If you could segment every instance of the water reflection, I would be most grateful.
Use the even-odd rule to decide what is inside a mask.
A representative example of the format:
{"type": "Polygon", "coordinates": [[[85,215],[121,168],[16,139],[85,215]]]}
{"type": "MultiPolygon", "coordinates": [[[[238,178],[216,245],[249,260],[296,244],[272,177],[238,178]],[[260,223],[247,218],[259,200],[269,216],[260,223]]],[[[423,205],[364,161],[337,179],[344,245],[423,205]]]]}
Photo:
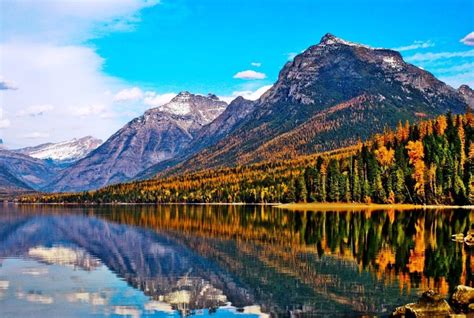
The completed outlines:
{"type": "MultiPolygon", "coordinates": [[[[190,314],[205,309],[204,314],[227,315],[299,314],[308,313],[320,316],[359,316],[363,314],[385,315],[396,305],[414,300],[421,289],[433,288],[446,295],[457,284],[473,285],[473,261],[471,248],[451,240],[452,234],[467,233],[473,221],[474,213],[468,210],[384,211],[294,212],[269,207],[217,206],[120,206],[85,208],[68,208],[56,206],[4,206],[0,215],[0,259],[35,262],[42,265],[23,270],[22,274],[31,277],[53,277],[51,266],[83,273],[104,271],[121,278],[140,300],[132,305],[115,297],[99,286],[95,290],[85,291],[86,286],[65,294],[66,302],[73,304],[88,304],[93,307],[109,305],[101,314],[129,315],[190,314]]],[[[38,304],[45,304],[54,299],[37,289],[17,292],[16,298],[38,304]]],[[[3,266],[0,270],[0,304],[10,298],[8,291],[14,286],[3,266]]],[[[113,279],[109,277],[97,280],[99,285],[113,279]]]]}

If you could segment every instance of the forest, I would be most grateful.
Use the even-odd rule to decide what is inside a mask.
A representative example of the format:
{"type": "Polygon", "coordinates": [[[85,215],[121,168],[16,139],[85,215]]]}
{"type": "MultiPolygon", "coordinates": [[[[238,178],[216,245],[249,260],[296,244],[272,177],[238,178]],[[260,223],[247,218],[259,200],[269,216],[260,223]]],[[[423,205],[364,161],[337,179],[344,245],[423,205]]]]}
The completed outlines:
{"type": "Polygon", "coordinates": [[[439,204],[453,204],[457,205],[474,204],[474,115],[470,111],[461,115],[448,114],[413,124],[400,122],[395,130],[388,129],[364,142],[359,141],[356,145],[323,153],[283,160],[231,167],[226,167],[109,186],[98,190],[78,193],[44,194],[19,198],[23,202],[55,202],[104,203],[122,202],[131,203],[236,203],[341,202],[439,204]]]}

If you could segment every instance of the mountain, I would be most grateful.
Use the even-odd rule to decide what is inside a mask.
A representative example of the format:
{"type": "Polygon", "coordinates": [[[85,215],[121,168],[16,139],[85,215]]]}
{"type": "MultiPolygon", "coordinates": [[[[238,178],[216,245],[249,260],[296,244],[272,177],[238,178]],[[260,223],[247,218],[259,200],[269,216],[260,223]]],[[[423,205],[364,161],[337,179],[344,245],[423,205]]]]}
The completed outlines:
{"type": "MultiPolygon", "coordinates": [[[[374,133],[382,132],[385,127],[395,127],[399,121],[415,121],[451,111],[458,114],[466,110],[467,103],[464,95],[443,82],[435,78],[432,74],[404,61],[400,53],[387,49],[378,49],[346,41],[327,33],[317,45],[312,46],[286,64],[280,72],[277,82],[251,106],[251,111],[229,130],[221,140],[213,139],[214,145],[200,151],[167,171],[168,173],[239,164],[246,164],[267,160],[286,159],[299,155],[327,150],[355,143],[359,139],[364,140],[374,133]]],[[[162,163],[148,169],[147,171],[158,172],[169,167],[162,163]]],[[[219,118],[229,116],[230,106],[219,118]]]]}
{"type": "Polygon", "coordinates": [[[474,108],[474,90],[473,90],[467,85],[461,85],[458,89],[459,94],[463,97],[467,104],[472,108],[474,108]]]}
{"type": "Polygon", "coordinates": [[[102,143],[102,140],[94,138],[90,136],[88,136],[78,139],[75,138],[71,140],[57,143],[47,143],[32,147],[28,147],[20,149],[14,150],[15,152],[27,155],[31,157],[46,160],[50,160],[58,164],[68,164],[83,158],[102,143]]]}
{"type": "Polygon", "coordinates": [[[177,156],[169,160],[165,160],[139,173],[134,179],[144,179],[153,177],[157,171],[163,170],[167,168],[175,165],[186,159],[186,157],[195,153],[207,147],[212,145],[226,137],[238,127],[243,121],[254,109],[255,104],[253,101],[247,100],[239,96],[230,103],[224,112],[223,112],[210,123],[202,127],[202,129],[198,131],[195,137],[177,156]]]}
{"type": "Polygon", "coordinates": [[[34,189],[38,190],[47,184],[53,179],[57,172],[55,166],[49,164],[45,161],[40,159],[30,157],[26,155],[7,150],[0,149],[0,189],[20,189],[29,190],[34,189]]]}
{"type": "Polygon", "coordinates": [[[188,145],[203,126],[211,122],[226,109],[227,104],[211,94],[207,96],[195,95],[188,92],[182,92],[165,105],[148,110],[141,116],[132,120],[113,135],[99,147],[85,157],[63,171],[58,178],[44,189],[56,191],[74,191],[98,188],[109,184],[121,182],[128,180],[143,170],[159,162],[172,158],[188,145]]]}

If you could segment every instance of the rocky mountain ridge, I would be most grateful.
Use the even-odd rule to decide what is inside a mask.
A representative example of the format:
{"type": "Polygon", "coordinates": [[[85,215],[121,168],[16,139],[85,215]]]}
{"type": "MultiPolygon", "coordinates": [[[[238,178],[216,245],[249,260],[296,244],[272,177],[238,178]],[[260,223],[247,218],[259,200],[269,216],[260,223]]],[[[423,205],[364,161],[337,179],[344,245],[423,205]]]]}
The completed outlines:
{"type": "Polygon", "coordinates": [[[84,157],[99,146],[102,142],[102,140],[89,136],[79,138],[74,138],[74,139],[57,143],[47,143],[36,146],[18,149],[12,151],[27,155],[34,158],[46,160],[51,160],[56,163],[61,164],[68,164],[83,158],[84,157]]]}
{"type": "MultiPolygon", "coordinates": [[[[436,78],[430,73],[404,61],[399,52],[387,49],[372,48],[340,39],[331,34],[326,34],[318,44],[310,47],[287,63],[280,72],[277,82],[253,104],[251,112],[229,131],[223,139],[187,158],[184,162],[175,164],[171,168],[162,164],[149,168],[149,172],[156,173],[165,170],[165,174],[223,166],[251,163],[271,159],[287,159],[297,155],[326,150],[354,143],[359,139],[363,140],[387,127],[395,127],[399,121],[414,121],[448,112],[460,113],[465,111],[468,106],[464,95],[436,78]]],[[[220,116],[228,116],[226,111],[220,116]]]]}
{"type": "Polygon", "coordinates": [[[192,94],[188,92],[182,92],[175,97],[167,104],[148,110],[141,116],[134,119],[128,123],[90,154],[62,172],[46,189],[50,191],[72,191],[98,188],[110,184],[129,180],[137,174],[147,168],[162,161],[172,158],[188,145],[203,126],[209,123],[227,108],[227,103],[218,99],[215,95],[204,96],[192,94]]]}

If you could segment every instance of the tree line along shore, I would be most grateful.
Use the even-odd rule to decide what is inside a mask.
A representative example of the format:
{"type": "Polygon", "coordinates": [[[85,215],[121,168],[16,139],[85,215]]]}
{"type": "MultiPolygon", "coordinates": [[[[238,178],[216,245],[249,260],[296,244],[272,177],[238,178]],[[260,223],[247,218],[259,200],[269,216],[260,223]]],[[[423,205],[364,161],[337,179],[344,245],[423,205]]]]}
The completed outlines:
{"type": "Polygon", "coordinates": [[[240,166],[219,168],[109,186],[95,191],[72,193],[29,195],[19,198],[20,202],[56,203],[112,203],[116,202],[131,203],[301,203],[342,203],[432,205],[474,205],[474,115],[469,111],[460,115],[447,114],[413,124],[400,122],[397,128],[374,136],[363,143],[323,153],[272,162],[266,162],[240,166]]]}

